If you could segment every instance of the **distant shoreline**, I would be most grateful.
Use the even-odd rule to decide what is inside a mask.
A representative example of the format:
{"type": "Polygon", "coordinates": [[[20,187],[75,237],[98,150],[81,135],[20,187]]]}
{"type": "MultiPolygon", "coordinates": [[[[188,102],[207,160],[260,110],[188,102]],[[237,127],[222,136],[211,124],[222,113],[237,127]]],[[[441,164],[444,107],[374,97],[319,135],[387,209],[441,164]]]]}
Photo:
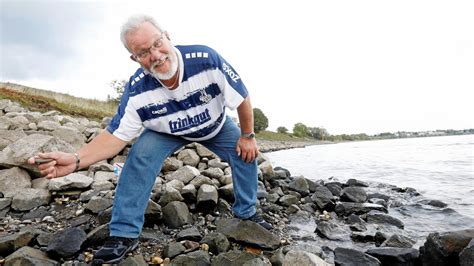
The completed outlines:
{"type": "Polygon", "coordinates": [[[283,150],[298,148],[304,148],[308,146],[318,145],[331,144],[335,144],[335,142],[329,141],[281,141],[273,140],[257,139],[257,143],[259,147],[260,152],[264,152],[263,153],[276,151],[283,150]]]}

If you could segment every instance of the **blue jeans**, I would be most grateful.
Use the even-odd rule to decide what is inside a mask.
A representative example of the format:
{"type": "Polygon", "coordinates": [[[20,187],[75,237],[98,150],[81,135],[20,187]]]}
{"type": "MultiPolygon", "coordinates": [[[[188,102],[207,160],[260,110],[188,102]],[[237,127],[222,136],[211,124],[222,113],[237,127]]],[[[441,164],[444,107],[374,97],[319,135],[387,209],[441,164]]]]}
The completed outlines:
{"type": "MultiPolygon", "coordinates": [[[[116,188],[111,221],[109,225],[111,236],[115,236],[131,238],[137,238],[140,234],[144,221],[144,215],[156,177],[160,172],[164,160],[177,150],[191,142],[180,137],[156,132],[151,130],[145,130],[132,147],[123,168],[116,188]]],[[[240,136],[240,130],[231,119],[227,118],[221,130],[216,136],[209,140],[199,142],[231,165],[235,200],[233,210],[235,216],[244,219],[253,215],[256,211],[255,207],[258,181],[256,160],[250,163],[246,163],[236,154],[236,144],[240,136]]]]}

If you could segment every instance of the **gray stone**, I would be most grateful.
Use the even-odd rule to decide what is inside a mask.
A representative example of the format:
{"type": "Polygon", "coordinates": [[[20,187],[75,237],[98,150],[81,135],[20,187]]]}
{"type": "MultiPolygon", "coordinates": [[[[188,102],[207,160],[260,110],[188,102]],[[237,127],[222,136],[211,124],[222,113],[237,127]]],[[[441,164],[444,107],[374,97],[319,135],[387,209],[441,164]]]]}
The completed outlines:
{"type": "Polygon", "coordinates": [[[213,186],[205,184],[204,184],[199,188],[197,196],[197,208],[205,212],[209,212],[213,210],[216,207],[218,199],[218,193],[217,189],[213,186]]]}
{"type": "Polygon", "coordinates": [[[214,232],[207,235],[202,239],[200,243],[206,243],[209,247],[209,251],[216,255],[229,250],[230,246],[230,244],[227,238],[224,234],[216,232],[214,232]]]}
{"type": "MultiPolygon", "coordinates": [[[[216,266],[227,265],[232,266],[245,265],[249,265],[252,261],[256,259],[261,259],[256,255],[251,253],[239,251],[228,251],[230,252],[221,253],[213,259],[212,264],[212,266],[216,266]]],[[[251,264],[254,265],[256,264],[251,264]]],[[[261,265],[263,264],[258,264],[261,265]]]]}
{"type": "Polygon", "coordinates": [[[176,237],[177,239],[177,241],[188,240],[199,242],[202,238],[202,236],[198,229],[196,227],[192,227],[183,230],[178,233],[176,237]]]}
{"type": "Polygon", "coordinates": [[[197,189],[203,184],[213,185],[211,184],[213,184],[212,180],[208,177],[203,175],[198,175],[190,182],[188,183],[194,185],[196,188],[197,189]]]}
{"type": "Polygon", "coordinates": [[[158,201],[158,204],[161,204],[159,205],[164,206],[171,202],[176,201],[183,201],[184,199],[181,195],[179,191],[174,188],[170,186],[165,186],[161,189],[163,189],[162,194],[158,201]]]}
{"type": "Polygon", "coordinates": [[[347,201],[351,202],[362,203],[366,201],[367,199],[367,195],[364,189],[360,187],[345,187],[341,192],[341,201],[347,201]]]}
{"type": "Polygon", "coordinates": [[[197,154],[201,157],[206,157],[211,158],[215,157],[215,154],[204,146],[198,143],[196,143],[196,148],[197,154]]]}
{"type": "Polygon", "coordinates": [[[81,246],[86,239],[86,233],[82,229],[76,228],[69,228],[55,234],[48,245],[47,250],[48,255],[54,258],[58,257],[61,258],[66,258],[70,257],[80,251],[81,246]]]}
{"type": "Polygon", "coordinates": [[[299,193],[303,196],[307,196],[309,193],[309,186],[305,178],[301,176],[300,177],[296,177],[290,182],[289,187],[291,189],[299,193]]]}
{"type": "Polygon", "coordinates": [[[77,129],[72,127],[61,126],[57,128],[52,132],[52,136],[56,137],[70,144],[76,149],[78,149],[84,145],[85,141],[85,139],[81,132],[77,129]]]}
{"type": "Polygon", "coordinates": [[[89,187],[92,183],[93,182],[93,178],[87,176],[82,174],[76,173],[72,173],[66,176],[52,179],[51,179],[48,186],[49,190],[54,191],[58,191],[72,189],[80,189],[89,187]]]}
{"type": "Polygon", "coordinates": [[[365,252],[376,258],[384,265],[401,265],[412,266],[419,265],[419,251],[415,249],[411,248],[406,248],[384,247],[380,247],[378,248],[371,248],[365,252]]]}
{"type": "Polygon", "coordinates": [[[474,239],[472,239],[466,247],[460,252],[459,257],[460,266],[470,266],[474,265],[474,239]]]}
{"type": "Polygon", "coordinates": [[[91,211],[91,212],[96,214],[102,211],[113,205],[113,200],[109,198],[105,198],[97,196],[93,196],[89,202],[85,205],[85,209],[91,211]]]}
{"type": "Polygon", "coordinates": [[[207,176],[211,178],[220,179],[224,174],[223,170],[219,168],[208,168],[201,172],[201,174],[207,176]]]}
{"type": "Polygon", "coordinates": [[[27,246],[34,237],[35,236],[32,232],[26,231],[22,231],[24,232],[15,233],[10,235],[0,236],[0,255],[4,256],[12,253],[16,250],[20,249],[22,247],[27,246]]]}
{"type": "Polygon", "coordinates": [[[163,216],[162,209],[160,205],[155,202],[149,199],[147,207],[145,211],[145,220],[147,224],[158,224],[161,220],[163,216]]]}
{"type": "Polygon", "coordinates": [[[176,201],[168,203],[162,210],[163,212],[163,218],[165,222],[165,224],[172,228],[178,228],[186,224],[188,224],[192,223],[192,218],[189,212],[189,210],[185,203],[177,201],[176,201]]]}
{"type": "Polygon", "coordinates": [[[294,204],[298,203],[299,200],[297,196],[291,195],[285,195],[278,200],[281,204],[282,205],[288,207],[294,204]]]}
{"type": "Polygon", "coordinates": [[[104,181],[102,180],[100,181],[94,181],[91,186],[92,189],[96,191],[107,191],[112,190],[115,188],[114,184],[108,181],[104,181]]]}
{"type": "Polygon", "coordinates": [[[228,238],[234,241],[249,245],[258,247],[264,249],[269,249],[274,250],[279,247],[280,243],[280,237],[273,234],[259,225],[253,222],[246,220],[242,220],[234,218],[232,219],[222,219],[218,222],[217,227],[217,232],[224,234],[228,238]]]}
{"type": "Polygon", "coordinates": [[[393,225],[403,230],[404,226],[403,222],[396,218],[386,214],[377,212],[375,211],[370,211],[367,215],[367,222],[369,223],[384,224],[388,224],[393,225]]]}
{"type": "Polygon", "coordinates": [[[2,150],[10,144],[13,143],[19,139],[20,139],[26,136],[26,135],[23,130],[2,130],[0,125],[0,150],[2,150]]]}
{"type": "Polygon", "coordinates": [[[459,254],[470,242],[474,237],[474,229],[466,229],[468,230],[463,230],[439,233],[437,232],[429,234],[426,241],[420,251],[420,255],[423,265],[459,265],[459,254]]]}
{"type": "Polygon", "coordinates": [[[53,260],[52,260],[43,252],[39,250],[26,246],[25,246],[8,256],[5,260],[5,266],[28,265],[56,266],[59,263],[53,260]]]}
{"type": "Polygon", "coordinates": [[[181,194],[185,201],[194,202],[195,202],[197,193],[197,191],[194,185],[193,184],[189,184],[185,186],[184,186],[181,191],[181,194]]]}
{"type": "Polygon", "coordinates": [[[182,254],[178,256],[174,259],[172,260],[170,265],[185,265],[206,266],[211,265],[210,259],[211,260],[210,256],[207,252],[200,250],[199,251],[189,252],[191,253],[182,254]]]}
{"type": "Polygon", "coordinates": [[[178,242],[174,242],[167,245],[166,244],[163,250],[163,256],[166,258],[171,258],[171,259],[185,252],[186,248],[182,244],[178,242]]]}
{"type": "Polygon", "coordinates": [[[186,165],[192,166],[195,167],[197,166],[200,160],[200,158],[199,156],[194,150],[190,149],[185,149],[178,153],[177,159],[181,161],[186,165]]]}
{"type": "Polygon", "coordinates": [[[39,130],[52,131],[53,131],[61,126],[62,125],[58,122],[50,121],[42,121],[38,123],[37,126],[39,130]]]}
{"type": "Polygon", "coordinates": [[[167,187],[171,187],[175,189],[180,192],[181,192],[184,186],[185,186],[183,182],[179,180],[175,179],[173,180],[172,180],[168,182],[163,186],[167,187]]]}
{"type": "Polygon", "coordinates": [[[333,195],[329,189],[327,187],[323,186],[320,186],[316,187],[315,191],[311,197],[312,201],[317,205],[319,209],[324,210],[330,211],[334,210],[335,205],[333,201],[333,195]]]}
{"type": "Polygon", "coordinates": [[[268,180],[272,178],[274,174],[272,165],[271,165],[270,161],[266,161],[262,163],[258,165],[258,166],[261,171],[263,175],[264,179],[268,180]]]}
{"type": "Polygon", "coordinates": [[[20,190],[24,188],[31,188],[31,178],[26,171],[22,169],[17,167],[12,168],[3,170],[0,170],[0,190],[4,195],[6,197],[12,197],[20,190]]]}
{"type": "Polygon", "coordinates": [[[37,178],[32,180],[32,188],[41,189],[48,189],[50,179],[44,178],[45,177],[41,178],[37,178]]]}
{"type": "Polygon", "coordinates": [[[13,198],[11,206],[13,209],[23,211],[30,210],[36,207],[49,204],[51,199],[51,195],[48,190],[44,189],[24,188],[16,193],[13,198]]]}
{"type": "Polygon", "coordinates": [[[335,260],[335,265],[348,266],[362,265],[367,266],[380,266],[381,262],[376,258],[365,253],[354,249],[338,247],[334,250],[335,260]]]}
{"type": "Polygon", "coordinates": [[[391,247],[406,248],[410,248],[417,242],[405,236],[396,234],[393,234],[386,240],[381,244],[381,247],[391,247]]]}
{"type": "Polygon", "coordinates": [[[183,162],[179,160],[174,157],[168,157],[164,162],[163,166],[162,167],[162,171],[165,172],[175,171],[179,169],[183,166],[183,162]]]}
{"type": "Polygon", "coordinates": [[[324,237],[331,240],[347,240],[349,239],[348,234],[348,230],[334,223],[326,221],[319,221],[315,230],[315,231],[319,236],[324,237]]]}
{"type": "Polygon", "coordinates": [[[165,179],[169,181],[172,180],[176,179],[181,181],[185,184],[188,184],[192,179],[200,174],[199,170],[194,167],[187,165],[183,167],[172,173],[165,176],[165,179]]]}
{"type": "Polygon", "coordinates": [[[116,175],[114,172],[104,171],[96,171],[94,175],[94,181],[110,181],[114,179],[116,175]]]}
{"type": "Polygon", "coordinates": [[[223,170],[228,167],[229,167],[229,164],[225,162],[223,162],[218,158],[214,158],[216,159],[209,160],[208,163],[208,167],[219,168],[223,170]]]}
{"type": "Polygon", "coordinates": [[[355,179],[349,179],[348,181],[347,179],[346,186],[352,186],[365,187],[369,187],[369,186],[366,182],[355,179]]]}
{"type": "Polygon", "coordinates": [[[10,198],[0,198],[0,210],[1,210],[11,205],[12,199],[10,198]]]}
{"type": "Polygon", "coordinates": [[[324,260],[317,256],[311,253],[303,251],[296,251],[292,250],[286,253],[283,263],[283,266],[303,265],[308,266],[329,266],[330,264],[324,261],[324,260]]]}

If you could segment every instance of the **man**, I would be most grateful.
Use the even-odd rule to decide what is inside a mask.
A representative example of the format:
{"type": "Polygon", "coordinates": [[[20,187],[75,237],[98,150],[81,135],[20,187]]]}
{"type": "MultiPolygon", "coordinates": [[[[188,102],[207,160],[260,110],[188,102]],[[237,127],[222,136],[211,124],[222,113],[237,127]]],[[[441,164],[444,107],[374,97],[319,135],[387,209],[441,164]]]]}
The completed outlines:
{"type": "Polygon", "coordinates": [[[28,162],[33,163],[37,160],[50,158],[54,161],[39,164],[38,168],[47,179],[66,175],[99,161],[114,156],[124,148],[127,143],[139,135],[128,156],[117,185],[110,224],[110,239],[95,255],[94,261],[98,263],[112,263],[120,261],[124,255],[137,247],[139,237],[144,221],[144,214],[155,180],[165,159],[182,146],[192,142],[199,142],[207,147],[231,165],[235,198],[233,212],[236,217],[253,221],[268,229],[273,227],[256,214],[257,169],[256,158],[258,150],[253,131],[253,114],[249,97],[246,88],[237,72],[215,51],[208,47],[199,45],[183,46],[173,46],[167,32],[162,30],[152,17],[144,15],[132,16],[122,27],[121,40],[131,54],[130,58],[141,66],[130,79],[125,89],[118,111],[105,131],[74,154],[55,152],[39,154],[34,158],[30,158],[28,162]],[[240,129],[225,114],[225,107],[237,110],[240,122],[240,129]]]}

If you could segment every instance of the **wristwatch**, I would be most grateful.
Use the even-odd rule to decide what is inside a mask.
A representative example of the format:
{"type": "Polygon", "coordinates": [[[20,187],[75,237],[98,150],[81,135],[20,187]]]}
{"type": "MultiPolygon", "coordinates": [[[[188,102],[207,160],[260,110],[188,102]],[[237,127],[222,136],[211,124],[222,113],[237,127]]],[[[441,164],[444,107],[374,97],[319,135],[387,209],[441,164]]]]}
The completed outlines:
{"type": "Polygon", "coordinates": [[[241,137],[249,139],[251,139],[255,138],[255,133],[253,132],[249,132],[251,133],[241,133],[241,137]]]}

